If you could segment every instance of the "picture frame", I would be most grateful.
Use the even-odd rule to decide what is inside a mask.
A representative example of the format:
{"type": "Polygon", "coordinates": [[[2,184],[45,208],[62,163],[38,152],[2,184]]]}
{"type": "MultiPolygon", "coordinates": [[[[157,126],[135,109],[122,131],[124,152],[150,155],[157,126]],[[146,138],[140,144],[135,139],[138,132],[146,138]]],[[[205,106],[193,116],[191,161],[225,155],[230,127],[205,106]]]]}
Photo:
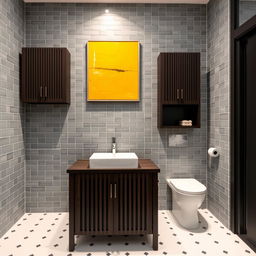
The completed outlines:
{"type": "Polygon", "coordinates": [[[138,41],[88,41],[87,46],[87,101],[119,101],[138,102],[140,99],[140,46],[138,41]]]}

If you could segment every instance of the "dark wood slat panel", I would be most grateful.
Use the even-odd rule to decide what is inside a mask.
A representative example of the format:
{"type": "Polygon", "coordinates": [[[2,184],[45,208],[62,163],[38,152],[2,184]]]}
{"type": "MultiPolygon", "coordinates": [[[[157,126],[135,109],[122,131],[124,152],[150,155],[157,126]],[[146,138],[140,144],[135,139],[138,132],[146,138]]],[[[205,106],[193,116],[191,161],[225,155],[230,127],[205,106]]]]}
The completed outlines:
{"type": "MultiPolygon", "coordinates": [[[[81,178],[80,180],[81,176],[80,175],[76,175],[75,180],[76,185],[75,190],[75,207],[76,209],[75,214],[75,218],[76,220],[80,220],[81,210],[81,203],[80,199],[81,201],[80,192],[80,184],[81,178]]],[[[75,231],[78,232],[79,232],[81,228],[80,227],[80,221],[76,221],[75,224],[75,231]]]]}
{"type": "MultiPolygon", "coordinates": [[[[114,208],[113,191],[114,187],[112,190],[112,198],[108,197],[107,212],[106,210],[107,218],[107,230],[109,233],[113,232],[114,226],[115,217],[114,214],[114,208]]],[[[115,176],[111,175],[113,174],[108,174],[108,184],[112,184],[112,187],[115,181],[115,176]]],[[[109,189],[109,186],[108,187],[109,189]]],[[[108,192],[109,194],[109,191],[108,192]]]]}
{"type": "Polygon", "coordinates": [[[104,197],[103,192],[104,194],[103,186],[104,178],[101,174],[101,176],[99,176],[99,197],[98,204],[99,220],[99,232],[100,230],[102,231],[104,230],[103,225],[103,214],[102,214],[104,209],[103,209],[102,205],[103,195],[104,197]]]}
{"type": "Polygon", "coordinates": [[[66,84],[63,86],[67,89],[62,91],[63,95],[63,97],[68,101],[66,102],[70,102],[70,90],[71,76],[70,78],[71,70],[71,59],[70,53],[66,50],[62,55],[63,61],[62,60],[63,65],[62,72],[61,71],[62,76],[61,81],[62,84],[66,84]],[[64,71],[68,70],[67,71],[67,72],[64,71]]]}
{"type": "Polygon", "coordinates": [[[53,82],[55,86],[53,88],[53,97],[56,98],[61,98],[58,94],[57,86],[58,82],[57,78],[56,80],[58,73],[58,67],[60,64],[58,63],[59,55],[59,49],[55,52],[54,56],[54,60],[53,64],[54,62],[53,68],[54,72],[53,73],[53,82]]]}
{"type": "Polygon", "coordinates": [[[159,56],[159,65],[158,67],[160,70],[159,86],[162,88],[160,97],[165,104],[176,104],[180,103],[189,104],[195,104],[199,103],[200,96],[198,92],[198,88],[200,88],[200,53],[161,53],[159,56]],[[181,88],[183,91],[183,101],[181,98],[181,88]],[[178,95],[177,90],[179,90],[179,98],[178,95]]]}
{"type": "MultiPolygon", "coordinates": [[[[70,177],[75,177],[74,181],[74,185],[69,187],[74,191],[69,195],[74,195],[72,200],[70,200],[70,209],[73,210],[73,226],[75,230],[70,229],[70,251],[74,246],[74,235],[79,234],[95,235],[106,234],[117,234],[121,235],[126,234],[153,234],[154,248],[157,249],[157,225],[155,222],[157,215],[157,192],[156,188],[157,184],[157,173],[160,169],[154,169],[150,160],[147,164],[140,160],[142,166],[137,171],[133,170],[114,171],[112,170],[98,172],[94,170],[91,172],[86,172],[85,169],[75,173],[75,172],[70,173],[70,177]],[[111,183],[113,187],[113,197],[110,199],[110,187],[111,183]],[[148,166],[148,172],[143,172],[143,167],[148,166]],[[117,190],[115,194],[115,186],[117,190]]],[[[78,164],[73,166],[80,166],[78,160],[78,164]]]]}
{"type": "MultiPolygon", "coordinates": [[[[109,184],[111,176],[102,174],[85,174],[80,176],[80,185],[76,189],[76,193],[80,193],[80,197],[77,196],[76,203],[80,208],[80,215],[77,215],[77,219],[80,224],[79,229],[83,232],[109,232],[108,226],[110,217],[106,211],[108,211],[108,205],[109,201],[107,197],[109,196],[109,190],[106,189],[109,184]]],[[[77,176],[77,183],[78,181],[79,178],[77,176]]]]}
{"type": "MultiPolygon", "coordinates": [[[[108,173],[94,173],[72,174],[76,176],[75,183],[75,198],[74,202],[75,206],[75,232],[71,234],[145,234],[152,233],[153,217],[152,201],[152,187],[153,173],[143,173],[128,172],[116,174],[108,173]],[[109,193],[109,188],[110,184],[116,184],[117,192],[115,197],[115,189],[113,189],[113,196],[111,200],[109,193]],[[106,226],[100,224],[100,212],[101,208],[103,209],[102,216],[106,215],[106,226]],[[98,202],[100,198],[105,199],[107,207],[102,207],[98,202]],[[124,210],[129,207],[132,214],[130,220],[128,215],[129,211],[124,210]],[[87,223],[87,215],[89,215],[89,222],[87,223]],[[125,225],[128,226],[129,231],[125,229],[125,225]],[[152,211],[148,215],[148,210],[152,211]],[[90,220],[93,215],[93,221],[90,220]],[[145,201],[145,205],[141,203],[145,201]],[[100,194],[102,190],[104,193],[100,194]],[[124,217],[126,211],[126,218],[124,217]],[[106,189],[104,192],[104,186],[106,189]]],[[[156,238],[157,232],[155,227],[154,236],[156,238]]],[[[72,238],[70,238],[70,243],[72,246],[72,238]]]]}
{"type": "Polygon", "coordinates": [[[149,220],[152,220],[152,187],[151,176],[148,176],[147,174],[145,184],[146,184],[145,188],[146,202],[146,210],[147,208],[146,214],[146,218],[145,222],[146,228],[147,230],[151,230],[152,226],[152,222],[149,220]]]}
{"type": "Polygon", "coordinates": [[[128,182],[129,180],[128,187],[129,198],[128,196],[129,207],[128,210],[129,208],[128,217],[128,224],[127,224],[129,232],[130,231],[132,231],[132,179],[131,174],[128,174],[128,182]]]}
{"type": "Polygon", "coordinates": [[[142,210],[141,219],[141,230],[145,230],[146,229],[145,226],[146,228],[145,223],[145,214],[146,210],[145,203],[146,203],[144,199],[145,199],[145,175],[142,175],[142,180],[141,191],[142,199],[142,203],[141,212],[142,210]]]}
{"type": "Polygon", "coordinates": [[[128,209],[127,201],[126,201],[128,197],[127,188],[128,190],[127,183],[127,174],[124,174],[123,186],[124,188],[123,187],[124,191],[123,196],[124,212],[124,218],[123,223],[124,221],[124,231],[128,231],[128,217],[127,213],[128,209]]]}
{"type": "MultiPolygon", "coordinates": [[[[153,184],[147,181],[147,177],[151,174],[141,174],[129,173],[127,174],[119,174],[116,179],[117,183],[117,189],[118,193],[114,205],[114,218],[115,222],[114,229],[115,232],[127,231],[134,234],[139,234],[148,230],[148,226],[145,224],[152,218],[152,214],[147,217],[148,206],[152,212],[152,204],[147,202],[152,195],[153,194],[148,195],[152,189],[148,187],[153,184]]],[[[149,226],[151,230],[152,220],[149,226]]]]}
{"type": "Polygon", "coordinates": [[[69,175],[69,251],[73,251],[74,250],[75,242],[74,244],[75,226],[75,175],[69,175]]]}
{"type": "Polygon", "coordinates": [[[132,182],[132,210],[133,208],[132,213],[132,223],[133,223],[131,228],[132,228],[133,231],[136,231],[136,198],[137,200],[136,191],[136,179],[135,175],[137,174],[131,174],[132,182]]]}
{"type": "Polygon", "coordinates": [[[81,214],[80,218],[81,224],[81,230],[86,231],[86,222],[85,224],[86,216],[86,206],[85,201],[86,203],[85,194],[85,179],[86,178],[82,177],[81,182],[81,190],[80,188],[81,194],[81,214]]]}
{"type": "Polygon", "coordinates": [[[89,231],[90,229],[90,202],[89,198],[90,192],[90,181],[89,174],[86,174],[82,176],[85,181],[86,187],[85,189],[86,193],[84,196],[86,207],[85,211],[86,211],[85,217],[85,221],[86,223],[84,229],[85,231],[89,231]]]}
{"type": "Polygon", "coordinates": [[[142,230],[141,227],[141,217],[142,213],[141,208],[141,201],[143,201],[143,198],[140,197],[142,197],[141,192],[141,174],[137,174],[137,230],[142,230]]]}
{"type": "MultiPolygon", "coordinates": [[[[109,196],[108,192],[108,188],[109,184],[107,184],[107,178],[105,174],[101,174],[103,175],[103,190],[106,196],[104,197],[103,198],[103,209],[108,209],[107,208],[107,201],[109,196]]],[[[103,231],[107,231],[107,225],[106,227],[107,219],[106,211],[103,210],[103,231]]]]}
{"type": "Polygon", "coordinates": [[[94,194],[93,179],[92,175],[89,175],[89,186],[90,184],[89,191],[90,191],[89,194],[89,206],[90,208],[89,209],[90,213],[89,217],[90,215],[89,222],[90,220],[90,225],[89,229],[90,231],[94,231],[93,224],[94,224],[93,221],[94,214],[93,201],[94,194]]]}
{"type": "Polygon", "coordinates": [[[43,66],[44,61],[43,57],[44,58],[41,47],[38,49],[34,49],[34,63],[35,67],[37,67],[34,72],[34,83],[38,83],[38,84],[40,91],[40,98],[39,102],[43,102],[44,101],[43,96],[44,89],[43,88],[45,76],[44,78],[44,74],[45,75],[43,71],[44,71],[42,66],[43,66]],[[36,78],[38,75],[38,79],[36,78]]]}
{"type": "Polygon", "coordinates": [[[166,72],[165,78],[164,78],[165,80],[165,84],[164,82],[165,88],[165,92],[164,99],[167,100],[168,100],[169,97],[168,92],[168,56],[165,56],[165,64],[164,64],[166,67],[165,74],[166,72]]]}
{"type": "Polygon", "coordinates": [[[66,90],[61,90],[62,83],[64,86],[64,88],[67,88],[68,83],[70,83],[71,82],[66,79],[68,79],[65,74],[65,73],[69,73],[64,71],[67,69],[68,71],[69,69],[67,56],[67,52],[60,52],[59,50],[59,56],[58,61],[61,63],[58,65],[59,69],[59,76],[58,80],[59,82],[57,87],[58,95],[59,98],[66,98],[67,100],[66,90]],[[62,67],[61,65],[62,63],[62,67]]]}
{"type": "Polygon", "coordinates": [[[152,187],[152,198],[153,200],[151,201],[152,205],[152,211],[149,212],[152,214],[152,218],[150,215],[150,219],[152,219],[152,226],[151,226],[153,234],[157,234],[153,236],[153,248],[154,250],[158,250],[158,179],[157,174],[152,174],[154,175],[151,175],[149,180],[151,184],[150,185],[151,189],[152,187]]]}
{"type": "Polygon", "coordinates": [[[95,192],[94,199],[94,209],[95,213],[94,214],[94,223],[95,225],[94,229],[95,231],[99,231],[98,222],[98,190],[99,192],[98,183],[98,174],[95,174],[94,177],[95,183],[94,194],[95,192]]]}
{"type": "Polygon", "coordinates": [[[120,207],[116,210],[118,210],[120,215],[119,216],[119,230],[124,230],[123,223],[124,225],[124,205],[125,203],[123,199],[123,193],[124,185],[123,183],[124,179],[123,174],[120,174],[119,178],[119,182],[117,183],[118,189],[118,194],[117,192],[120,207]]]}
{"type": "Polygon", "coordinates": [[[70,103],[70,54],[66,48],[22,48],[22,65],[21,70],[22,74],[21,87],[21,101],[29,103],[70,103]],[[41,87],[43,87],[43,97],[41,97],[41,87]]]}

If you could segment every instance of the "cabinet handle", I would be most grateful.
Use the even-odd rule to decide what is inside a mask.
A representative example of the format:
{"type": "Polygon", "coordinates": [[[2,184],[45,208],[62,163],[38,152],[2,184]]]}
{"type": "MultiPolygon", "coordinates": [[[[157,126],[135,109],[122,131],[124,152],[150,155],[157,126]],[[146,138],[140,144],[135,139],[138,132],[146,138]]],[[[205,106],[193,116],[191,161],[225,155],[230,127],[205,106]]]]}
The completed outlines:
{"type": "Polygon", "coordinates": [[[117,193],[116,189],[117,187],[115,183],[114,186],[114,198],[117,198],[117,193]]]}
{"type": "Polygon", "coordinates": [[[183,89],[181,89],[181,99],[183,99],[183,89]]]}
{"type": "Polygon", "coordinates": [[[47,87],[45,87],[45,98],[47,98],[47,87]]]}
{"type": "Polygon", "coordinates": [[[43,88],[44,87],[40,86],[40,98],[44,97],[43,96],[43,88]]]}
{"type": "Polygon", "coordinates": [[[177,98],[179,101],[179,89],[177,89],[177,98]]]}
{"type": "Polygon", "coordinates": [[[112,200],[112,184],[110,184],[110,197],[112,200]]]}

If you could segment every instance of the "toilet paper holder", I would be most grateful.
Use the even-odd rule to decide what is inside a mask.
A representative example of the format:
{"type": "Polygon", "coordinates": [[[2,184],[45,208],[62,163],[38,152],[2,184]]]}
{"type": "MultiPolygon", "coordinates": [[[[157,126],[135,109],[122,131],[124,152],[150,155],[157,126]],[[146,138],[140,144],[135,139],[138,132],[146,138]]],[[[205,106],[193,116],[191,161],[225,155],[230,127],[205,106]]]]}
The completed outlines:
{"type": "Polygon", "coordinates": [[[213,147],[212,147],[208,149],[208,154],[209,156],[214,158],[219,157],[220,154],[219,153],[218,149],[213,147]]]}

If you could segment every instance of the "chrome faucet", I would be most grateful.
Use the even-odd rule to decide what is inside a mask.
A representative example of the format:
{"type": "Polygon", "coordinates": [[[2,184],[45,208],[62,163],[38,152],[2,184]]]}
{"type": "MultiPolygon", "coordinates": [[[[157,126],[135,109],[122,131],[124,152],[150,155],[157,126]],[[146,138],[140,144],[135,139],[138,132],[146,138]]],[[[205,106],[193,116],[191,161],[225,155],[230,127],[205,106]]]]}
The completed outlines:
{"type": "Polygon", "coordinates": [[[114,137],[112,137],[112,153],[115,154],[116,152],[116,138],[114,137]]]}

